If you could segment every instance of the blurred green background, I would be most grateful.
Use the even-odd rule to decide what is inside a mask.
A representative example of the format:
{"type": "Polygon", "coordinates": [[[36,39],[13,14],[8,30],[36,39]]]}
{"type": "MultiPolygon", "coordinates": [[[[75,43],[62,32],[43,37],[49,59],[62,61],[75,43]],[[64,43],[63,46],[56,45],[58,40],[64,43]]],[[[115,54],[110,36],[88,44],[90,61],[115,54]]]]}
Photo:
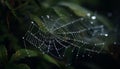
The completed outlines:
{"type": "MultiPolygon", "coordinates": [[[[120,69],[120,48],[119,37],[120,33],[119,29],[120,25],[120,16],[119,11],[120,13],[119,2],[116,0],[117,1],[109,0],[0,0],[0,69],[54,69],[52,68],[57,69],[120,69]],[[48,55],[43,55],[39,52],[34,50],[27,50],[29,51],[31,56],[29,57],[25,50],[22,38],[24,35],[26,31],[28,23],[30,22],[30,19],[28,13],[41,16],[42,15],[44,15],[50,11],[51,11],[50,8],[54,7],[60,4],[62,2],[64,2],[69,4],[73,3],[76,5],[84,7],[88,11],[92,11],[92,12],[100,14],[102,16],[104,16],[103,21],[107,19],[108,19],[108,22],[112,23],[112,24],[114,28],[114,33],[112,38],[114,38],[114,42],[117,42],[115,43],[111,43],[109,44],[107,53],[103,53],[95,55],[93,58],[85,58],[75,59],[72,61],[72,65],[68,66],[65,65],[67,64],[63,61],[60,61],[48,55]]],[[[83,10],[81,11],[85,12],[87,11],[83,10]]]]}

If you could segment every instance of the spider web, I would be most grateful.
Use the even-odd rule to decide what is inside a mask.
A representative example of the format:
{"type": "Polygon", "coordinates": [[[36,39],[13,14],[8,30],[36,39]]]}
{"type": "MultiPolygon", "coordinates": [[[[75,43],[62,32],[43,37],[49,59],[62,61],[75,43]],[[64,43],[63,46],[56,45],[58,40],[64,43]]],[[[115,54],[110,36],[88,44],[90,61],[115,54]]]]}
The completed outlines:
{"type": "MultiPolygon", "coordinates": [[[[46,16],[42,16],[41,19],[42,20],[44,25],[47,30],[47,32],[43,32],[39,26],[33,21],[32,20],[29,28],[26,33],[24,37],[23,36],[25,46],[26,48],[28,47],[27,45],[28,43],[34,47],[39,50],[44,54],[48,54],[54,57],[62,59],[63,58],[68,54],[69,54],[69,52],[73,53],[74,52],[76,56],[79,56],[81,51],[92,53],[92,52],[96,53],[100,53],[103,49],[105,45],[105,40],[104,40],[108,35],[105,30],[104,25],[100,24],[99,21],[96,20],[96,16],[92,16],[88,18],[85,18],[81,17],[72,19],[68,21],[64,21],[60,18],[55,16],[47,15],[46,16]],[[66,51],[71,50],[68,52],[66,51]]],[[[89,57],[89,54],[88,55],[89,57]]]]}

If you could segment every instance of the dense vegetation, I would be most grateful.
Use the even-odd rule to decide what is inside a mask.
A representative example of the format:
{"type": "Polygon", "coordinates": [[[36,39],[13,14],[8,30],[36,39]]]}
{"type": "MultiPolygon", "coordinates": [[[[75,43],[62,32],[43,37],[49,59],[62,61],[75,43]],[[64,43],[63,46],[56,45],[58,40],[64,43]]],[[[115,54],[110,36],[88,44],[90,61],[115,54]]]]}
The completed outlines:
{"type": "MultiPolygon", "coordinates": [[[[120,25],[119,24],[120,20],[119,7],[117,3],[117,1],[113,1],[95,0],[1,0],[0,3],[0,69],[54,69],[52,68],[57,69],[120,69],[120,48],[119,37],[120,33],[119,29],[120,25]],[[63,16],[63,20],[67,21],[71,21],[69,20],[73,19],[68,17],[69,13],[74,13],[76,17],[77,16],[78,16],[86,18],[87,11],[88,12],[90,12],[92,14],[100,14],[96,17],[100,18],[98,20],[108,28],[110,36],[107,40],[108,44],[104,47],[105,52],[101,52],[100,54],[94,54],[92,58],[88,57],[84,57],[84,58],[81,57],[77,58],[71,60],[72,59],[69,57],[66,58],[69,60],[70,60],[72,61],[67,61],[66,59],[62,60],[57,59],[46,54],[41,54],[43,53],[35,49],[28,49],[29,55],[28,54],[26,51],[24,43],[22,38],[28,29],[29,26],[31,21],[36,21],[36,23],[39,22],[39,19],[37,20],[36,18],[40,18],[40,16],[44,16],[48,14],[56,15],[55,14],[55,13],[59,13],[57,15],[60,17],[61,14],[63,16]],[[66,65],[68,64],[71,63],[71,65],[67,66],[66,65]]],[[[44,28],[41,29],[44,30],[44,28]]]]}

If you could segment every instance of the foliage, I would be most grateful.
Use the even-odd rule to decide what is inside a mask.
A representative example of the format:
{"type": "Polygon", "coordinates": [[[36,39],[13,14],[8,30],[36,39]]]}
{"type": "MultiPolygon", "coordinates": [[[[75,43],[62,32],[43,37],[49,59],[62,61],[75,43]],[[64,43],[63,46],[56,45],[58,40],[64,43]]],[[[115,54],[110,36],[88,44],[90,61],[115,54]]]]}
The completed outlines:
{"type": "MultiPolygon", "coordinates": [[[[22,38],[24,35],[24,34],[28,28],[29,23],[33,20],[35,21],[44,32],[46,32],[46,30],[43,25],[42,25],[40,20],[40,16],[44,16],[51,13],[54,15],[54,11],[58,16],[64,20],[67,21],[71,20],[71,18],[69,18],[69,20],[67,15],[69,15],[65,10],[65,9],[69,9],[70,11],[68,12],[72,13],[71,12],[75,14],[77,16],[81,16],[86,18],[86,16],[85,16],[88,12],[92,14],[95,14],[85,8],[81,7],[80,4],[82,5],[87,3],[88,4],[95,6],[95,5],[99,5],[100,0],[91,0],[93,1],[85,0],[87,1],[83,0],[61,0],[1,0],[0,3],[0,69],[54,69],[52,68],[60,69],[64,69],[68,68],[69,69],[73,69],[79,67],[79,65],[83,68],[87,67],[88,69],[92,68],[93,69],[102,69],[103,66],[104,68],[104,64],[100,68],[97,64],[93,63],[98,59],[94,60],[93,59],[106,55],[104,56],[108,58],[111,57],[111,48],[109,51],[109,45],[110,47],[113,41],[114,43],[115,39],[113,34],[112,34],[114,30],[114,26],[109,22],[109,20],[101,15],[97,15],[98,20],[106,26],[111,34],[107,41],[109,41],[108,42],[104,50],[108,52],[107,53],[103,53],[99,55],[94,55],[98,57],[94,57],[92,59],[84,58],[81,59],[81,58],[77,60],[72,60],[73,62],[72,66],[70,66],[66,67],[66,62],[59,60],[56,59],[46,54],[42,54],[42,53],[36,50],[32,49],[23,49],[25,48],[24,45],[22,38]],[[77,62],[80,60],[81,62],[82,63],[77,62]],[[82,59],[86,59],[85,61],[83,60],[82,59]],[[94,61],[92,63],[91,60],[92,60],[94,61]],[[27,52],[29,52],[29,56],[28,54],[27,52]],[[62,15],[63,17],[60,16],[62,15]],[[87,61],[89,60],[90,62],[87,61]]],[[[120,53],[112,52],[112,55],[117,54],[117,58],[118,60],[119,54],[120,53]]],[[[112,59],[109,59],[114,61],[113,57],[112,59]]],[[[109,60],[105,61],[108,62],[109,60]]],[[[118,50],[117,52],[119,52],[118,50]]],[[[104,58],[103,56],[102,58],[104,58]]],[[[103,63],[105,62],[101,62],[103,63]]]]}

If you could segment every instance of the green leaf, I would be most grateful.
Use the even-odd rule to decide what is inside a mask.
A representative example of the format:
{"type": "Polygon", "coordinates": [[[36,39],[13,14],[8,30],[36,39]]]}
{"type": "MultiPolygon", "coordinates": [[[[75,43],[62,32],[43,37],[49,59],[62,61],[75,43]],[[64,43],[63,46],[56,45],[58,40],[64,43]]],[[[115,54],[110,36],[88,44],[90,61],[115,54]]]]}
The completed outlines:
{"type": "Polygon", "coordinates": [[[7,64],[5,68],[6,69],[30,69],[30,67],[26,64],[7,64]]]}
{"type": "Polygon", "coordinates": [[[45,54],[43,55],[43,59],[45,59],[45,60],[58,66],[59,68],[60,66],[56,60],[49,56],[45,54]]]}
{"type": "Polygon", "coordinates": [[[21,69],[30,69],[30,67],[26,64],[20,64],[16,66],[20,67],[18,68],[21,69]]]}
{"type": "Polygon", "coordinates": [[[70,19],[71,15],[70,13],[66,11],[67,10],[61,7],[56,6],[54,7],[53,8],[56,13],[63,21],[68,22],[72,19],[71,18],[70,19]]]}
{"type": "Polygon", "coordinates": [[[16,61],[22,59],[26,57],[33,57],[38,56],[38,53],[34,51],[25,49],[21,49],[17,51],[16,52],[16,53],[12,55],[10,62],[16,61]]]}
{"type": "Polygon", "coordinates": [[[91,12],[82,7],[81,7],[78,5],[73,3],[63,2],[58,3],[63,6],[65,6],[71,9],[76,15],[85,17],[86,15],[86,13],[91,13],[91,12]]]}
{"type": "Polygon", "coordinates": [[[7,59],[7,50],[5,46],[4,45],[0,45],[0,63],[4,63],[7,59]]]}
{"type": "Polygon", "coordinates": [[[14,9],[8,1],[6,0],[5,3],[8,8],[15,17],[15,18],[21,22],[20,18],[19,18],[14,10],[14,9]]]}
{"type": "Polygon", "coordinates": [[[47,32],[47,29],[40,18],[38,16],[30,14],[30,18],[38,24],[40,28],[43,32],[47,32]]]}
{"type": "MultiPolygon", "coordinates": [[[[78,16],[86,17],[88,13],[91,13],[89,14],[94,15],[94,13],[84,8],[77,4],[65,2],[60,2],[59,4],[63,6],[68,7],[70,9],[78,16]]],[[[96,14],[95,15],[100,22],[101,20],[101,24],[102,22],[109,30],[113,30],[113,28],[110,22],[108,21],[110,20],[106,20],[108,19],[100,15],[96,14]]]]}
{"type": "Polygon", "coordinates": [[[99,15],[97,15],[98,20],[99,20],[106,26],[107,26],[108,29],[112,31],[113,29],[114,31],[113,26],[111,22],[110,23],[108,19],[103,16],[99,15]]]}

